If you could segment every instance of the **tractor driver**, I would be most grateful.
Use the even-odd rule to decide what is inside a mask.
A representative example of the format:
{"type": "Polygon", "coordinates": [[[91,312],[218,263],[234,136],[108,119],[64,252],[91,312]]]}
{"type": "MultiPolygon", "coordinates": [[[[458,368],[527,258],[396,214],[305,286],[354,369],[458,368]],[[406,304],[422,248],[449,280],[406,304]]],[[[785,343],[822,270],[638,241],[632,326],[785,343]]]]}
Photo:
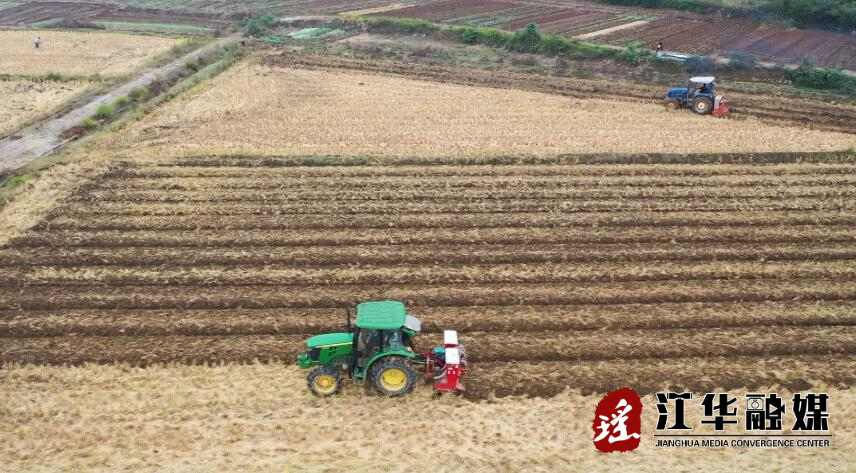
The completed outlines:
{"type": "Polygon", "coordinates": [[[357,346],[358,358],[358,362],[360,366],[365,366],[371,357],[380,350],[383,340],[382,332],[375,330],[360,330],[357,346]]]}
{"type": "Polygon", "coordinates": [[[700,93],[704,92],[705,85],[701,83],[692,82],[688,90],[688,98],[691,99],[700,93]]]}

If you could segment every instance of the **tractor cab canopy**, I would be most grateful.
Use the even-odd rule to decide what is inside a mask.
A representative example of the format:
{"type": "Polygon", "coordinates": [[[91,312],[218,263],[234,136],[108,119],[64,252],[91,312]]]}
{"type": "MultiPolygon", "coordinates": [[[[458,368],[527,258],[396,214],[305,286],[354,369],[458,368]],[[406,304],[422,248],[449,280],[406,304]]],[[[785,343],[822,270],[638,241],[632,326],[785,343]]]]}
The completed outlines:
{"type": "Polygon", "coordinates": [[[357,305],[356,313],[357,313],[355,325],[359,328],[363,329],[386,330],[393,330],[401,328],[404,324],[406,319],[406,310],[405,305],[399,301],[388,300],[386,301],[365,302],[357,305]]]}
{"type": "Polygon", "coordinates": [[[367,369],[373,360],[385,353],[392,353],[412,357],[414,352],[412,337],[421,329],[421,323],[418,318],[408,315],[404,303],[399,301],[388,300],[380,301],[366,302],[356,305],[355,340],[356,367],[363,370],[367,369]]]}
{"type": "Polygon", "coordinates": [[[714,81],[716,79],[712,76],[703,76],[699,77],[694,77],[690,78],[690,89],[694,89],[700,91],[701,93],[712,94],[714,89],[714,81]]]}
{"type": "Polygon", "coordinates": [[[701,76],[697,77],[693,77],[688,80],[692,83],[703,84],[709,84],[714,82],[715,78],[716,77],[710,76],[701,76]]]}
{"type": "Polygon", "coordinates": [[[365,302],[357,305],[357,315],[355,324],[359,329],[382,330],[397,330],[403,328],[407,329],[413,332],[417,332],[421,331],[421,321],[417,318],[411,315],[407,314],[405,304],[399,301],[387,300],[383,301],[365,302]]]}

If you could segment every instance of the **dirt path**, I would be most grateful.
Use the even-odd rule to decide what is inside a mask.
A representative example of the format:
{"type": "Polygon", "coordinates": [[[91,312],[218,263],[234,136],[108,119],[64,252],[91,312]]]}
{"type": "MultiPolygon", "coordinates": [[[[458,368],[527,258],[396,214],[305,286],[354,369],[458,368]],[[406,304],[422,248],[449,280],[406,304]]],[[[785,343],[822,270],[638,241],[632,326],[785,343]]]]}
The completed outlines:
{"type": "Polygon", "coordinates": [[[112,103],[119,97],[129,95],[132,90],[138,87],[144,87],[148,85],[159,77],[167,75],[183,67],[186,61],[236,40],[236,37],[225,37],[181,57],[165,65],[147,72],[124,84],[110,92],[99,96],[82,106],[73,110],[66,114],[46,121],[36,127],[8,137],[0,141],[0,175],[12,172],[27,164],[35,158],[49,154],[67,142],[60,136],[64,131],[79,124],[85,118],[91,116],[100,105],[112,103]]]}

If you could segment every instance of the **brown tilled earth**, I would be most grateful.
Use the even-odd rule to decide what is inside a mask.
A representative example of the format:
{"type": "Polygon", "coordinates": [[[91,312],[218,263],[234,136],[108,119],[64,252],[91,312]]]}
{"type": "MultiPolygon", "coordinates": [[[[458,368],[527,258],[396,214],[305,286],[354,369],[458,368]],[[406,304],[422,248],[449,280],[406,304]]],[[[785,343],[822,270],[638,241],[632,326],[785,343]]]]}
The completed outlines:
{"type": "Polygon", "coordinates": [[[366,299],[403,298],[425,322],[424,347],[437,342],[443,328],[458,328],[473,360],[470,397],[517,394],[553,395],[567,388],[597,393],[629,385],[643,394],[670,387],[703,391],[722,387],[750,389],[774,385],[797,391],[821,384],[845,388],[856,382],[856,301],[853,165],[848,163],[752,164],[497,165],[278,166],[276,161],[210,158],[205,160],[117,161],[89,174],[0,248],[0,360],[4,363],[187,363],[292,360],[310,335],[343,327],[345,305],[366,299]]]}

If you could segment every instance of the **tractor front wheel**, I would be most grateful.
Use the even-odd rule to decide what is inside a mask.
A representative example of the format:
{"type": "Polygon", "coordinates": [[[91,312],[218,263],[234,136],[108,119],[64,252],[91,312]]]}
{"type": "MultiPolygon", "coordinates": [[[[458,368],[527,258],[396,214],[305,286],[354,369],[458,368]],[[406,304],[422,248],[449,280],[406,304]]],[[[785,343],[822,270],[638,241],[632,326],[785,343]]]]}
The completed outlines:
{"type": "Polygon", "coordinates": [[[323,366],[313,370],[308,376],[308,385],[313,394],[324,397],[335,394],[339,391],[341,384],[341,378],[340,371],[337,367],[323,366]]]}
{"type": "Polygon", "coordinates": [[[697,114],[701,115],[710,113],[712,108],[712,101],[708,98],[701,97],[695,99],[692,103],[692,110],[697,114]]]}
{"type": "Polygon", "coordinates": [[[665,107],[670,110],[677,110],[680,106],[680,104],[678,100],[670,99],[665,102],[665,107]]]}
{"type": "Polygon", "coordinates": [[[380,394],[395,397],[405,395],[413,390],[417,377],[411,366],[403,358],[397,357],[391,357],[378,361],[373,368],[373,380],[375,388],[380,394]]]}

